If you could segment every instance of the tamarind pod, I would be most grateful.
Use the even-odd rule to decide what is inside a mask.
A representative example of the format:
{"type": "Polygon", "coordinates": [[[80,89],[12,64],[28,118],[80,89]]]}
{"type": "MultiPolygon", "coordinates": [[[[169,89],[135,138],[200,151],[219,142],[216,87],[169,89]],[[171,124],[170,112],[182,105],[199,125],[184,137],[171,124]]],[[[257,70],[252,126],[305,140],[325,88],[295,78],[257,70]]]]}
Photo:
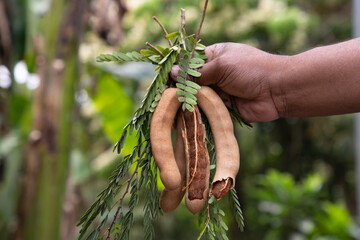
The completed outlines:
{"type": "Polygon", "coordinates": [[[195,214],[203,208],[207,200],[209,188],[210,163],[207,149],[205,139],[206,132],[205,127],[202,121],[200,112],[198,106],[193,106],[194,110],[193,112],[186,111],[181,113],[181,118],[183,123],[182,127],[183,127],[182,133],[185,147],[186,165],[186,177],[187,181],[185,199],[186,206],[191,213],[195,214]]]}
{"type": "Polygon", "coordinates": [[[234,187],[235,183],[235,179],[239,169],[240,163],[240,155],[238,145],[234,133],[233,124],[229,113],[224,103],[214,90],[213,91],[210,87],[202,86],[196,95],[198,104],[201,109],[207,117],[214,137],[216,154],[216,172],[211,187],[211,192],[216,198],[220,198],[225,195],[228,191],[234,187]]]}
{"type": "Polygon", "coordinates": [[[232,183],[232,179],[229,177],[224,180],[214,182],[212,185],[211,191],[214,197],[218,199],[220,199],[231,189],[232,183]]]}
{"type": "MultiPolygon", "coordinates": [[[[175,210],[181,202],[184,196],[185,192],[183,188],[186,184],[186,165],[184,143],[182,138],[181,129],[181,125],[182,123],[180,117],[177,117],[176,126],[176,130],[177,134],[175,144],[175,158],[179,171],[181,175],[182,182],[181,186],[173,190],[169,190],[165,188],[161,194],[160,199],[160,206],[163,211],[167,212],[175,210]]],[[[179,112],[178,114],[177,116],[179,116],[179,112]]]]}
{"type": "Polygon", "coordinates": [[[177,88],[169,88],[164,91],[160,100],[152,116],[150,126],[150,137],[152,152],[153,155],[160,172],[160,177],[162,182],[167,190],[173,190],[181,187],[182,181],[180,172],[175,160],[175,158],[171,140],[171,128],[180,105],[177,94],[176,95],[177,88]]]}

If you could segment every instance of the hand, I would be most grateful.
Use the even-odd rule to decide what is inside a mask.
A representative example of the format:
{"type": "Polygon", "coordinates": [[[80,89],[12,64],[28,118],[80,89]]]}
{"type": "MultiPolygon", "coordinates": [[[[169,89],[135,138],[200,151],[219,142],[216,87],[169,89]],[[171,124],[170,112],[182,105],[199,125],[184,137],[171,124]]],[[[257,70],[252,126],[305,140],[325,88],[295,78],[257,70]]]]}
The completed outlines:
{"type": "MultiPolygon", "coordinates": [[[[208,57],[205,64],[199,71],[202,75],[194,81],[201,85],[211,85],[225,101],[226,104],[233,107],[236,107],[245,120],[249,122],[269,121],[280,118],[271,94],[270,78],[277,66],[276,64],[280,56],[272,55],[247,45],[234,43],[220,43],[207,47],[205,53],[208,57]]],[[[178,67],[174,66],[171,72],[171,77],[175,80],[178,74],[178,67]]]]}

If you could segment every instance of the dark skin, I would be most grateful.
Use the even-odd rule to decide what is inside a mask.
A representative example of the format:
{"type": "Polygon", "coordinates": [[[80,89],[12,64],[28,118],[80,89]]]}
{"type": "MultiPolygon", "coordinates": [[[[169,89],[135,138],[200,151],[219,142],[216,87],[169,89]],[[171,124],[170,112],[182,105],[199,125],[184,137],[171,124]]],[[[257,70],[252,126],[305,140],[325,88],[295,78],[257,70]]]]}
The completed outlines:
{"type": "MultiPolygon", "coordinates": [[[[208,58],[205,64],[199,71],[203,75],[195,81],[201,85],[212,85],[224,99],[227,99],[227,103],[236,106],[244,119],[250,122],[263,122],[285,117],[302,117],[323,116],[359,112],[360,108],[360,38],[332,45],[317,48],[292,56],[286,56],[270,54],[248,45],[235,43],[223,43],[212,45],[206,48],[206,54],[208,58]],[[232,104],[229,97],[232,96],[232,104]]],[[[172,78],[176,79],[178,67],[174,67],[171,72],[172,78]]]]}

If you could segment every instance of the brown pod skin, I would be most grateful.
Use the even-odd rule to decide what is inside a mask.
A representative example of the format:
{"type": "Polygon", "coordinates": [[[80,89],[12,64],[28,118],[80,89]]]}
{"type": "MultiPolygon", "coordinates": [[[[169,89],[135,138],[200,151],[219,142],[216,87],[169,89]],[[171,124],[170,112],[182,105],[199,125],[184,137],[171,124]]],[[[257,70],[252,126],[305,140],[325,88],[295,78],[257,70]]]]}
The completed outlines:
{"type": "Polygon", "coordinates": [[[187,181],[185,202],[186,206],[191,213],[195,214],[203,208],[207,200],[209,188],[210,163],[205,140],[206,134],[205,127],[202,122],[201,115],[197,106],[195,106],[193,112],[186,111],[181,113],[181,117],[183,124],[183,130],[182,132],[185,146],[186,164],[186,175],[187,181]]]}
{"type": "Polygon", "coordinates": [[[169,190],[165,188],[162,193],[160,197],[160,206],[163,211],[167,212],[175,210],[181,202],[185,193],[184,188],[186,184],[186,169],[185,150],[181,132],[181,119],[177,116],[176,131],[177,133],[175,145],[175,158],[181,177],[182,181],[182,185],[174,190],[169,190]]]}
{"type": "Polygon", "coordinates": [[[196,95],[198,104],[208,119],[213,135],[215,143],[216,157],[216,172],[211,187],[211,191],[215,197],[220,198],[225,195],[228,191],[234,187],[235,183],[235,179],[239,169],[240,163],[240,155],[238,145],[234,133],[233,123],[229,112],[221,99],[216,92],[209,87],[202,86],[196,95]]]}
{"type": "Polygon", "coordinates": [[[178,100],[178,95],[176,94],[177,88],[169,88],[164,91],[160,100],[155,110],[151,119],[150,130],[150,137],[152,152],[156,163],[159,169],[162,182],[167,190],[174,190],[182,186],[182,180],[180,172],[177,164],[175,158],[171,140],[171,128],[173,124],[177,111],[179,108],[181,103],[178,100]]]}

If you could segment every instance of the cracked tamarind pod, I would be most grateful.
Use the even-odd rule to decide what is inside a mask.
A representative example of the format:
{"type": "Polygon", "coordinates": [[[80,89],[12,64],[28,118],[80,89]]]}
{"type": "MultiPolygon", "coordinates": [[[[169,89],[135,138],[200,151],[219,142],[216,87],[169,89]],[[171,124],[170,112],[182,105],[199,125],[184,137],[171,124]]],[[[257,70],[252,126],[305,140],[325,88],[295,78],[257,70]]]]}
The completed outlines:
{"type": "Polygon", "coordinates": [[[152,152],[153,155],[160,172],[160,177],[162,182],[167,190],[174,190],[182,186],[182,181],[181,174],[175,159],[173,148],[171,140],[171,128],[173,124],[176,114],[179,108],[181,103],[178,101],[178,97],[176,93],[177,88],[169,88],[164,91],[158,104],[152,116],[150,126],[150,137],[152,152]]]}
{"type": "Polygon", "coordinates": [[[233,124],[229,113],[224,103],[214,90],[213,91],[210,87],[202,86],[196,95],[198,104],[200,108],[204,113],[208,119],[215,142],[216,158],[216,171],[211,188],[211,192],[215,198],[220,199],[231,189],[235,186],[235,179],[239,169],[240,163],[240,155],[238,145],[234,133],[233,124]]]}
{"type": "Polygon", "coordinates": [[[167,212],[175,210],[181,202],[185,193],[184,187],[186,184],[186,167],[185,152],[184,143],[182,138],[181,129],[182,124],[180,116],[180,109],[177,115],[176,126],[176,132],[177,134],[175,144],[175,160],[181,175],[182,182],[181,186],[173,190],[168,190],[166,187],[161,194],[160,199],[160,208],[165,212],[167,212]]]}
{"type": "Polygon", "coordinates": [[[186,206],[191,213],[195,214],[203,208],[207,200],[209,188],[210,163],[205,140],[206,135],[205,127],[202,121],[200,112],[198,106],[191,106],[194,108],[194,112],[185,111],[181,112],[180,116],[183,124],[182,127],[183,128],[182,133],[185,147],[186,165],[186,178],[187,180],[185,202],[186,206]]]}

